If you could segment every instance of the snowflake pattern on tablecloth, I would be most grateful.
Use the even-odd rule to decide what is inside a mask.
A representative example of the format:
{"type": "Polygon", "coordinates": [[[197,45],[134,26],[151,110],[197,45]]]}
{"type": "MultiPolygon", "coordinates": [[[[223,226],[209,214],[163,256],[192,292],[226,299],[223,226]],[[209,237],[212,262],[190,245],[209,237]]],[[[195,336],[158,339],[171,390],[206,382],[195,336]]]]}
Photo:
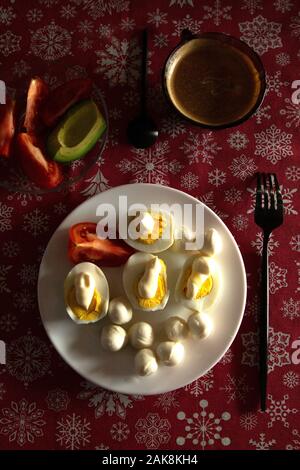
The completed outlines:
{"type": "Polygon", "coordinates": [[[256,413],[248,412],[246,413],[241,415],[240,418],[240,426],[247,431],[252,430],[257,426],[258,420],[256,413]]]}
{"type": "Polygon", "coordinates": [[[3,383],[0,383],[0,400],[3,400],[3,398],[6,392],[6,388],[5,390],[4,385],[3,383]]]}
{"type": "Polygon", "coordinates": [[[167,13],[162,12],[158,7],[155,11],[147,13],[148,18],[147,22],[150,24],[154,25],[157,28],[163,24],[166,24],[167,22],[167,13]]]}
{"type": "Polygon", "coordinates": [[[296,388],[299,384],[300,382],[300,377],[298,373],[292,371],[288,371],[283,375],[283,379],[282,381],[285,386],[290,389],[296,388]]]}
{"type": "Polygon", "coordinates": [[[95,195],[110,188],[108,179],[104,176],[101,170],[97,170],[95,174],[88,178],[83,182],[87,186],[80,191],[83,196],[90,197],[95,195]]]}
{"type": "Polygon", "coordinates": [[[6,278],[9,272],[12,267],[12,265],[4,266],[6,265],[0,265],[0,293],[10,293],[11,291],[7,283],[7,279],[6,278]]]}
{"type": "Polygon", "coordinates": [[[199,134],[195,134],[190,130],[188,137],[180,148],[186,156],[190,164],[202,162],[211,165],[215,157],[221,148],[214,139],[212,132],[199,134]]]}
{"type": "Polygon", "coordinates": [[[229,167],[232,172],[233,176],[234,176],[244,181],[248,178],[252,176],[253,176],[257,169],[257,167],[253,159],[247,157],[243,154],[238,157],[237,157],[232,160],[232,164],[229,167]]]}
{"type": "Polygon", "coordinates": [[[90,436],[91,427],[90,422],[88,422],[86,418],[75,414],[77,413],[72,413],[71,415],[67,415],[62,417],[61,419],[57,421],[56,434],[56,438],[58,443],[63,447],[68,450],[76,450],[86,446],[90,441],[91,434],[90,436]]]}
{"type": "Polygon", "coordinates": [[[111,15],[122,12],[127,12],[129,8],[130,2],[127,0],[109,0],[109,3],[105,0],[83,0],[83,10],[87,12],[94,20],[101,18],[106,14],[111,15]]]}
{"type": "Polygon", "coordinates": [[[0,35],[0,53],[4,56],[6,57],[18,51],[20,51],[21,36],[16,35],[11,31],[6,31],[5,33],[1,34],[0,35]]]}
{"type": "Polygon", "coordinates": [[[255,447],[255,450],[262,451],[270,450],[276,443],[276,441],[277,440],[273,439],[266,440],[266,436],[265,433],[260,433],[257,439],[256,440],[252,438],[249,440],[249,444],[250,444],[255,447]]]}
{"type": "Polygon", "coordinates": [[[201,20],[194,20],[188,13],[186,16],[178,20],[172,20],[174,27],[173,37],[174,36],[180,36],[183,30],[188,29],[191,33],[195,34],[199,34],[201,30],[201,24],[204,22],[201,20]]]}
{"type": "Polygon", "coordinates": [[[249,223],[248,217],[242,214],[236,214],[232,219],[232,224],[235,229],[239,231],[242,231],[247,230],[249,223]]]}
{"type": "Polygon", "coordinates": [[[8,437],[9,442],[16,442],[21,447],[28,443],[33,444],[36,438],[41,438],[43,435],[43,427],[47,422],[43,419],[44,415],[44,411],[38,408],[35,402],[30,403],[24,398],[17,402],[12,401],[9,408],[6,407],[2,409],[2,416],[0,420],[0,434],[8,437]]]}
{"type": "Polygon", "coordinates": [[[268,426],[269,428],[274,426],[277,421],[284,426],[288,428],[290,426],[289,419],[290,414],[295,414],[299,411],[295,408],[289,408],[288,405],[289,395],[285,394],[281,399],[276,399],[270,394],[268,394],[268,398],[269,404],[266,412],[269,416],[268,426]]]}
{"type": "Polygon", "coordinates": [[[286,158],[293,155],[292,147],[291,144],[292,134],[287,134],[286,132],[282,131],[273,124],[271,127],[259,133],[255,133],[256,145],[255,155],[259,155],[266,158],[268,160],[275,166],[282,158],[286,158]]]}
{"type": "Polygon", "coordinates": [[[7,230],[11,230],[12,228],[12,224],[11,226],[12,221],[11,219],[14,208],[0,202],[0,232],[3,232],[7,230]]]}
{"type": "Polygon", "coordinates": [[[231,133],[228,138],[227,141],[232,149],[238,150],[238,151],[246,148],[249,142],[249,140],[246,134],[239,131],[239,130],[231,133]]]}
{"type": "Polygon", "coordinates": [[[65,411],[67,408],[70,402],[70,398],[67,391],[57,388],[58,389],[51,390],[49,391],[45,400],[47,404],[48,409],[56,412],[65,411]]]}
{"type": "Polygon", "coordinates": [[[285,126],[289,128],[293,127],[298,128],[300,125],[300,105],[292,103],[290,99],[287,98],[284,100],[285,104],[285,108],[280,109],[280,115],[285,116],[286,122],[285,126]]]}
{"type": "MultiPolygon", "coordinates": [[[[257,232],[256,235],[256,239],[251,241],[251,246],[255,248],[258,255],[262,255],[263,245],[263,235],[261,232],[257,232]]],[[[273,232],[270,236],[268,244],[268,255],[270,256],[274,255],[275,251],[276,250],[274,249],[279,247],[279,241],[275,240],[275,236],[273,232]]]]}
{"type": "Polygon", "coordinates": [[[145,418],[139,418],[135,425],[136,432],[135,437],[138,444],[143,444],[148,449],[158,449],[162,445],[166,445],[169,441],[171,436],[169,431],[171,430],[171,426],[169,420],[165,418],[160,418],[159,413],[148,413],[145,418]]]}
{"type": "Polygon", "coordinates": [[[26,232],[28,232],[34,236],[32,237],[36,237],[42,233],[47,232],[48,228],[48,223],[49,217],[48,215],[43,213],[38,209],[37,208],[32,211],[25,214],[23,221],[22,229],[26,232]]]}
{"type": "Polygon", "coordinates": [[[300,315],[300,300],[294,299],[291,297],[287,300],[283,300],[283,304],[280,310],[283,312],[283,317],[288,318],[291,320],[293,320],[299,317],[300,315]]]}
{"type": "Polygon", "coordinates": [[[53,21],[48,25],[40,28],[32,33],[31,39],[31,43],[30,47],[33,54],[47,61],[51,62],[59,59],[71,53],[72,38],[71,33],[66,29],[58,25],[53,21]]]}
{"type": "Polygon", "coordinates": [[[177,396],[178,392],[176,390],[174,391],[173,391],[161,394],[155,402],[154,405],[156,407],[160,407],[165,413],[169,412],[169,410],[173,408],[177,408],[179,406],[179,402],[177,400],[177,396]]]}
{"type": "Polygon", "coordinates": [[[204,393],[209,391],[213,388],[214,382],[214,377],[213,370],[211,370],[193,382],[184,387],[186,391],[188,391],[193,396],[197,397],[204,394],[204,393]]]}
{"type": "Polygon", "coordinates": [[[198,197],[199,200],[205,204],[217,214],[223,220],[228,218],[228,214],[225,213],[217,207],[214,201],[214,193],[213,191],[209,191],[209,192],[198,197]]]}
{"type": "Polygon", "coordinates": [[[289,243],[289,244],[293,252],[294,251],[300,252],[300,234],[299,234],[292,236],[292,237],[289,243]]]}
{"type": "Polygon", "coordinates": [[[215,0],[212,6],[206,5],[203,6],[203,8],[206,13],[205,13],[203,18],[206,19],[212,19],[214,24],[217,26],[221,25],[222,20],[231,20],[232,18],[230,13],[233,6],[229,5],[223,6],[221,0],[215,0]]]}
{"type": "Polygon", "coordinates": [[[130,433],[130,430],[127,424],[123,422],[119,422],[113,424],[110,430],[110,434],[111,434],[113,440],[115,440],[119,442],[121,442],[127,439],[130,433]]]}
{"type": "Polygon", "coordinates": [[[194,412],[191,417],[188,417],[184,411],[177,412],[177,420],[186,422],[184,429],[187,434],[184,436],[177,436],[176,442],[178,446],[183,446],[188,440],[194,446],[200,447],[204,450],[208,446],[214,445],[216,441],[220,441],[221,445],[228,446],[232,443],[230,437],[223,437],[221,434],[223,427],[222,421],[226,422],[230,420],[231,416],[229,412],[226,411],[221,414],[220,418],[216,416],[214,412],[208,412],[208,401],[204,399],[199,402],[201,412],[194,412]]]}
{"type": "Polygon", "coordinates": [[[298,12],[298,16],[296,16],[292,17],[290,26],[291,28],[291,35],[296,37],[300,37],[300,12],[298,12]]]}
{"type": "Polygon", "coordinates": [[[292,443],[286,445],[286,450],[300,450],[300,434],[298,430],[297,429],[293,429],[292,432],[292,443]]]}
{"type": "Polygon", "coordinates": [[[272,261],[269,266],[269,286],[270,292],[271,294],[275,294],[279,289],[284,288],[288,286],[286,279],[287,271],[288,270],[284,268],[280,268],[276,263],[272,261]]]}
{"type": "Polygon", "coordinates": [[[281,30],[281,24],[276,22],[268,22],[268,20],[261,15],[259,15],[252,20],[254,21],[248,21],[239,23],[239,29],[242,34],[240,39],[244,41],[251,47],[259,54],[261,55],[271,49],[282,47],[282,41],[280,36],[281,30]]]}
{"type": "Polygon", "coordinates": [[[277,96],[281,97],[282,95],[281,87],[284,86],[288,86],[291,84],[287,81],[282,81],[281,78],[281,70],[274,72],[276,73],[272,75],[270,74],[266,74],[266,95],[270,92],[274,92],[277,96]]]}
{"type": "Polygon", "coordinates": [[[180,117],[175,114],[172,113],[171,115],[163,119],[162,124],[161,132],[166,134],[173,139],[179,136],[180,135],[185,134],[187,129],[184,123],[180,117]]]}
{"type": "Polygon", "coordinates": [[[269,114],[270,109],[271,111],[271,107],[270,105],[266,105],[264,106],[260,106],[258,110],[254,114],[256,121],[257,124],[261,124],[264,120],[265,119],[270,120],[271,118],[271,114],[269,114]]]}
{"type": "Polygon", "coordinates": [[[9,313],[3,313],[0,317],[0,331],[8,333],[15,330],[18,324],[18,320],[16,315],[13,314],[8,312],[9,313]]]}
{"type": "Polygon", "coordinates": [[[226,381],[222,387],[219,389],[223,391],[227,397],[227,403],[234,401],[239,401],[243,403],[246,403],[246,398],[250,391],[254,389],[247,382],[246,374],[240,377],[234,377],[227,373],[226,381]]]}
{"type": "Polygon", "coordinates": [[[261,4],[262,0],[243,0],[243,6],[240,8],[243,10],[248,10],[252,16],[256,11],[257,10],[263,10],[263,5],[261,4]]]}
{"type": "Polygon", "coordinates": [[[85,381],[80,384],[85,389],[76,396],[82,400],[88,400],[88,406],[95,408],[95,418],[97,419],[106,414],[109,416],[115,415],[114,414],[120,418],[125,419],[127,410],[133,408],[134,401],[139,401],[144,399],[141,395],[136,395],[130,396],[119,393],[115,393],[107,391],[89,382],[85,381]]]}

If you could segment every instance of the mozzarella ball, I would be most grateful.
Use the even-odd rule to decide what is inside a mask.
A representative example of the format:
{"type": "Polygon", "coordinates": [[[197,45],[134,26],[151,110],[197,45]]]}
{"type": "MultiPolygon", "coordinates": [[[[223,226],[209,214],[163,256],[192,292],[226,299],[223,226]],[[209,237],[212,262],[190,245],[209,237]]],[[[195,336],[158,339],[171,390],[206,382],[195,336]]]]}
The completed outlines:
{"type": "Polygon", "coordinates": [[[169,340],[173,341],[177,341],[186,337],[188,332],[188,329],[187,324],[185,320],[179,317],[175,316],[171,317],[169,317],[164,324],[164,330],[166,335],[169,340]]]}
{"type": "Polygon", "coordinates": [[[127,340],[127,334],[125,330],[121,326],[115,325],[110,324],[103,327],[101,334],[101,341],[102,347],[106,350],[114,352],[121,350],[124,345],[125,347],[127,340]]]}
{"type": "Polygon", "coordinates": [[[194,312],[188,319],[188,326],[191,333],[201,339],[204,338],[208,337],[211,333],[213,329],[213,323],[210,317],[206,314],[202,312],[194,312]]]}
{"type": "Polygon", "coordinates": [[[134,362],[136,372],[138,375],[145,376],[151,375],[157,371],[158,367],[157,361],[155,355],[152,350],[148,349],[140,349],[142,350],[138,351],[135,357],[134,362]]]}
{"type": "Polygon", "coordinates": [[[148,323],[144,322],[137,322],[130,327],[129,332],[129,337],[130,343],[134,348],[139,349],[147,348],[151,346],[154,338],[152,326],[148,323]]]}
{"type": "Polygon", "coordinates": [[[156,352],[159,359],[162,363],[168,366],[174,366],[178,364],[183,361],[184,355],[184,347],[181,343],[177,342],[170,341],[166,341],[160,343],[157,347],[156,352]]]}
{"type": "Polygon", "coordinates": [[[132,317],[132,309],[130,304],[126,298],[122,297],[116,297],[110,301],[108,309],[108,315],[112,323],[119,325],[122,325],[127,323],[131,321],[132,317]]]}
{"type": "Polygon", "coordinates": [[[222,249],[222,241],[221,237],[216,229],[212,228],[210,228],[205,232],[204,239],[204,243],[201,252],[208,256],[212,256],[216,255],[220,253],[222,249]]]}

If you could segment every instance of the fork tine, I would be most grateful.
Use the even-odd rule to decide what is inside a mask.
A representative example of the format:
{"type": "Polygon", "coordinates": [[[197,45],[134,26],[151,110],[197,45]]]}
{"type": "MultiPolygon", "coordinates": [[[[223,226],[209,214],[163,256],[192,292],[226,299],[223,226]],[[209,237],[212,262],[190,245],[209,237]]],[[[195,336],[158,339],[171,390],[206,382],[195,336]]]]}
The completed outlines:
{"type": "Polygon", "coordinates": [[[262,174],[263,184],[263,194],[264,208],[265,210],[268,209],[269,194],[268,193],[267,183],[266,174],[264,173],[262,174]]]}
{"type": "Polygon", "coordinates": [[[276,208],[275,199],[275,190],[274,179],[274,175],[269,173],[268,172],[267,177],[269,184],[270,206],[271,209],[275,209],[276,208]]]}
{"type": "Polygon", "coordinates": [[[256,198],[256,206],[257,208],[261,208],[262,206],[262,184],[261,173],[257,173],[257,181],[256,198]]]}
{"type": "Polygon", "coordinates": [[[281,192],[279,184],[275,173],[271,175],[273,175],[276,190],[277,202],[279,208],[279,205],[282,209],[283,205],[283,201],[281,192]]]}

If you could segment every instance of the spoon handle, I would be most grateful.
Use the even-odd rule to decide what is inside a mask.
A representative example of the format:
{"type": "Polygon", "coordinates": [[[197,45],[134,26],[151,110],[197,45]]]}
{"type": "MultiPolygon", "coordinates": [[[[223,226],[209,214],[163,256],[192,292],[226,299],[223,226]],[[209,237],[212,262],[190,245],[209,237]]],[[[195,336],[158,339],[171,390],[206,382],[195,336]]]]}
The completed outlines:
{"type": "Polygon", "coordinates": [[[142,115],[146,114],[147,106],[147,66],[148,44],[148,36],[147,29],[144,29],[142,33],[142,60],[141,81],[141,111],[142,115]]]}

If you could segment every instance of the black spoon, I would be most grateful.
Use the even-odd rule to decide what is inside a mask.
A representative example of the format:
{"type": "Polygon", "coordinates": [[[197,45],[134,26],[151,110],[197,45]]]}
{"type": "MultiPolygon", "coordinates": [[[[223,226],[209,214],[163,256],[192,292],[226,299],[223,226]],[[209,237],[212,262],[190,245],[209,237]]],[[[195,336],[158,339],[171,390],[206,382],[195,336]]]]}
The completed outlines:
{"type": "Polygon", "coordinates": [[[145,29],[142,34],[142,56],[141,91],[141,110],[139,115],[129,123],[127,130],[127,135],[129,143],[135,147],[141,149],[146,148],[154,144],[158,136],[158,130],[153,120],[148,116],[147,109],[147,38],[148,40],[147,30],[145,29]]]}

